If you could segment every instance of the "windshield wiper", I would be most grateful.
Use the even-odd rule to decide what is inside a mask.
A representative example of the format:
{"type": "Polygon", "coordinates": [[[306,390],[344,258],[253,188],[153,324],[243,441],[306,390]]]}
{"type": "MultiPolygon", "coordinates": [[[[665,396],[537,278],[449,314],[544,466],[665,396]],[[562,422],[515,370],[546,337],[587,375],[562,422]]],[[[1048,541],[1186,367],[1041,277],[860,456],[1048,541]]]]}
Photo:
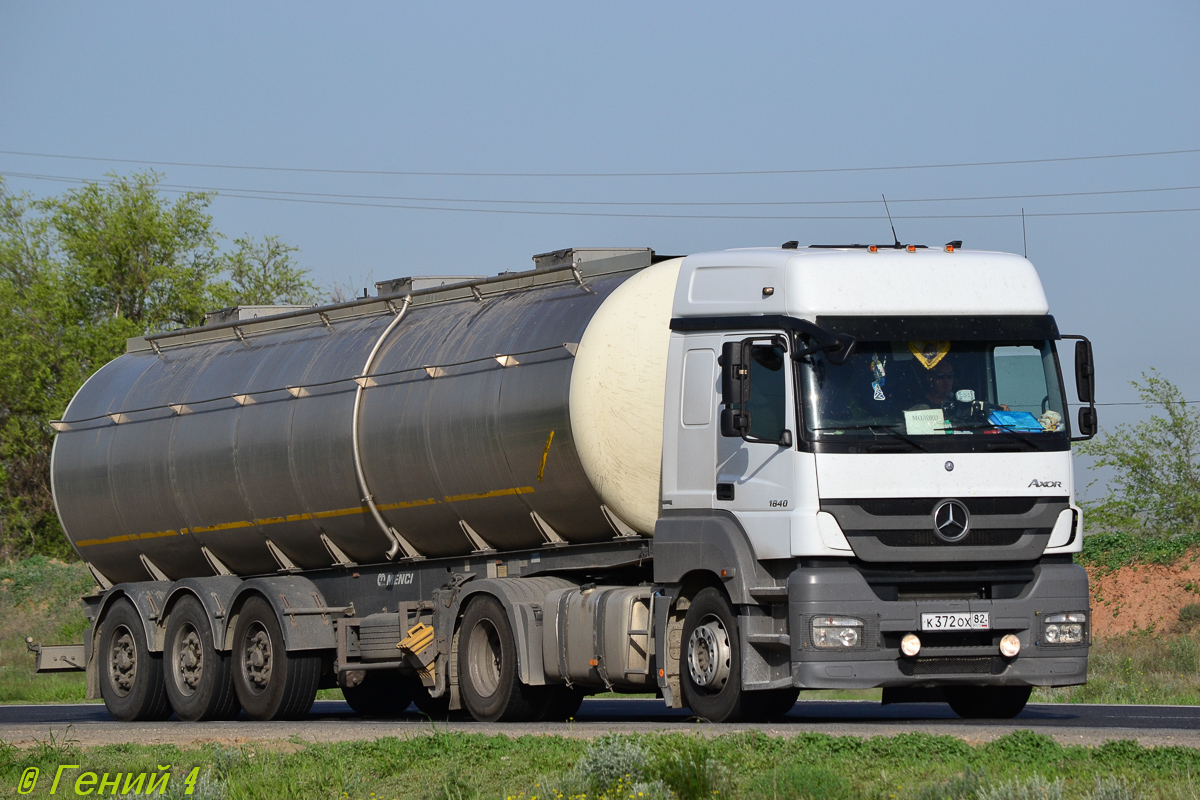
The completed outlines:
{"type": "Polygon", "coordinates": [[[913,438],[896,430],[900,425],[859,424],[854,425],[843,425],[813,428],[812,432],[818,432],[832,430],[870,430],[874,433],[878,430],[882,430],[896,437],[923,452],[930,452],[913,438]]]}
{"type": "Polygon", "coordinates": [[[1044,448],[1036,440],[1009,427],[992,423],[982,423],[975,425],[951,426],[950,430],[977,430],[986,428],[990,429],[994,429],[999,432],[1007,434],[1022,442],[1032,449],[1044,452],[1044,448]]]}

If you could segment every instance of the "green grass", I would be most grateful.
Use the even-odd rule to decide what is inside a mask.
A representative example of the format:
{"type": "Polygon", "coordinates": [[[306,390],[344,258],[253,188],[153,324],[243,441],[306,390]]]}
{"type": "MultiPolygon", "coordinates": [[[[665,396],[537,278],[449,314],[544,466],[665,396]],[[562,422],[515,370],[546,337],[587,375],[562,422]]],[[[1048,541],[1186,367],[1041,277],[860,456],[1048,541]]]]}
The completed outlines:
{"type": "Polygon", "coordinates": [[[1152,564],[1171,565],[1189,556],[1192,560],[1200,556],[1200,532],[1173,537],[1140,536],[1127,533],[1101,533],[1084,537],[1082,551],[1075,559],[1083,566],[1097,568],[1101,573],[1112,572],[1122,567],[1137,564],[1152,564]]]}
{"type": "Polygon", "coordinates": [[[593,741],[548,737],[509,737],[433,732],[428,735],[331,744],[302,742],[181,749],[171,746],[120,745],[82,749],[70,741],[49,741],[25,750],[0,744],[0,785],[12,795],[24,770],[36,767],[42,775],[33,796],[46,796],[58,764],[78,764],[81,768],[67,772],[67,794],[74,794],[74,779],[83,773],[157,773],[159,764],[173,770],[166,796],[184,797],[183,779],[198,766],[197,800],[253,800],[292,797],[364,800],[398,798],[425,800],[528,800],[563,797],[705,800],[722,797],[778,800],[782,798],[867,798],[874,800],[963,800],[1061,796],[1097,800],[1161,797],[1193,799],[1200,795],[1200,750],[1177,747],[1146,748],[1129,741],[1111,742],[1099,747],[1063,746],[1043,735],[1021,730],[985,744],[971,745],[957,738],[914,733],[868,739],[810,733],[785,739],[752,732],[708,738],[686,734],[614,735],[593,741]]]}
{"type": "Polygon", "coordinates": [[[93,578],[81,562],[66,563],[41,556],[34,557],[0,566],[0,703],[84,702],[86,690],[83,673],[67,673],[38,676],[34,673],[35,657],[27,651],[24,639],[29,636],[44,644],[65,644],[82,642],[82,633],[89,626],[79,599],[96,587],[93,578]]]}
{"type": "Polygon", "coordinates": [[[1069,702],[1114,704],[1127,703],[1200,705],[1200,636],[1195,631],[1164,634],[1146,631],[1136,631],[1125,635],[1109,638],[1094,644],[1090,652],[1087,684],[1083,686],[1035,690],[1032,702],[1069,702]]]}

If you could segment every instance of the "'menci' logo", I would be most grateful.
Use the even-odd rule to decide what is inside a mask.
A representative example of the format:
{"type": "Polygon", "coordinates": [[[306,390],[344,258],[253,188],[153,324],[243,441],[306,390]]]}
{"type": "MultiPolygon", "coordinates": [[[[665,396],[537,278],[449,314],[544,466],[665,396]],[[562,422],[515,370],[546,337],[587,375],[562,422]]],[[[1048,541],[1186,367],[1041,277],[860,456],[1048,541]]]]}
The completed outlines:
{"type": "Polygon", "coordinates": [[[1059,481],[1043,481],[1035,478],[1031,482],[1027,487],[1038,488],[1061,488],[1063,482],[1059,481]]]}

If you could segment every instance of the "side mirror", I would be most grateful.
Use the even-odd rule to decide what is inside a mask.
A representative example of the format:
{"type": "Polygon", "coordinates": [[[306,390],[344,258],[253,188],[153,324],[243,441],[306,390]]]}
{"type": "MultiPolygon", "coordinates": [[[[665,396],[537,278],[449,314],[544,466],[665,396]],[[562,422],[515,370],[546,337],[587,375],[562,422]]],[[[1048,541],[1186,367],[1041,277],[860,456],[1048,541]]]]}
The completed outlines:
{"type": "Polygon", "coordinates": [[[1096,411],[1094,407],[1079,407],[1078,414],[1078,423],[1077,427],[1081,438],[1090,439],[1098,432],[1098,421],[1096,411]]]}
{"type": "Polygon", "coordinates": [[[857,341],[854,337],[847,334],[836,334],[835,338],[842,346],[837,349],[830,348],[826,357],[829,362],[837,367],[843,365],[854,355],[857,345],[857,341]]]}
{"type": "Polygon", "coordinates": [[[734,408],[725,408],[721,410],[720,423],[722,436],[737,438],[745,436],[750,428],[750,419],[748,414],[734,408]]]}
{"type": "Polygon", "coordinates": [[[742,437],[750,430],[750,416],[742,408],[750,393],[750,378],[748,360],[748,349],[743,342],[727,342],[723,344],[720,362],[722,369],[722,409],[720,418],[721,434],[727,437],[742,437]]]}
{"type": "Polygon", "coordinates": [[[1079,408],[1077,420],[1077,436],[1072,436],[1072,441],[1082,441],[1090,439],[1098,433],[1098,419],[1095,407],[1095,370],[1091,343],[1086,337],[1078,335],[1062,335],[1063,339],[1076,339],[1075,354],[1075,372],[1078,400],[1087,406],[1079,408]]]}
{"type": "Polygon", "coordinates": [[[1075,353],[1075,374],[1079,403],[1094,403],[1095,387],[1094,375],[1095,375],[1093,356],[1091,344],[1087,339],[1082,339],[1076,342],[1075,353]]]}

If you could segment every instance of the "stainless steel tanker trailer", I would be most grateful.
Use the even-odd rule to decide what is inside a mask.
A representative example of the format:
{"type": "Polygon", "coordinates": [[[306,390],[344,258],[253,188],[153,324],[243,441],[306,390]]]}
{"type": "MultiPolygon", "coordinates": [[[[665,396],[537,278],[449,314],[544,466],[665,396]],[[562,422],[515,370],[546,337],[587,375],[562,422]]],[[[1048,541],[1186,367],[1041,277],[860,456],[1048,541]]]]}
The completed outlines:
{"type": "Polygon", "coordinates": [[[535,269],[423,288],[402,280],[354,302],[245,318],[130,340],[126,353],[91,376],[58,422],[51,471],[56,507],[67,537],[99,585],[83,602],[92,624],[82,645],[36,646],[39,670],[85,669],[88,689],[117,719],[297,718],[307,713],[319,688],[337,686],[363,715],[465,710],[478,720],[566,718],[590,692],[652,692],[709,720],[760,719],[786,713],[802,688],[883,688],[885,702],[940,697],[965,716],[1013,716],[1035,686],[1083,683],[1088,653],[1088,579],[1071,557],[1081,546],[1081,516],[1074,501],[1069,442],[1095,433],[1091,349],[1085,338],[1060,335],[1033,265],[1015,255],[917,246],[776,246],[664,258],[648,249],[571,249],[535,257],[535,269]],[[1079,420],[1073,437],[1056,345],[1074,337],[1079,420]]]}

